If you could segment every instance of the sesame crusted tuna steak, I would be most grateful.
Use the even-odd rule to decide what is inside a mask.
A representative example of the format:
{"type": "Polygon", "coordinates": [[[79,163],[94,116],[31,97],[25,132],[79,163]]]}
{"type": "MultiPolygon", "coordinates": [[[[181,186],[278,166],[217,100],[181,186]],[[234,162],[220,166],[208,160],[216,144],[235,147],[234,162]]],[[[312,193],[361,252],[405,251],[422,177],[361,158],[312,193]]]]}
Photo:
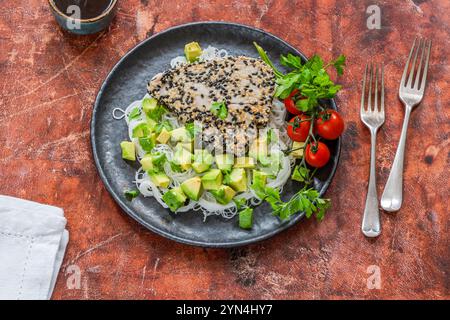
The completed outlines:
{"type": "Polygon", "coordinates": [[[275,77],[271,69],[262,60],[241,56],[237,57],[228,57],[178,66],[158,75],[148,83],[148,93],[155,98],[177,116],[182,124],[196,121],[202,123],[204,141],[209,142],[218,134],[222,135],[227,142],[231,138],[242,142],[247,138],[239,134],[236,129],[246,132],[256,131],[256,129],[267,126],[269,119],[275,87],[275,77]],[[228,110],[227,118],[222,119],[212,113],[210,109],[213,102],[224,102],[228,110]]]}

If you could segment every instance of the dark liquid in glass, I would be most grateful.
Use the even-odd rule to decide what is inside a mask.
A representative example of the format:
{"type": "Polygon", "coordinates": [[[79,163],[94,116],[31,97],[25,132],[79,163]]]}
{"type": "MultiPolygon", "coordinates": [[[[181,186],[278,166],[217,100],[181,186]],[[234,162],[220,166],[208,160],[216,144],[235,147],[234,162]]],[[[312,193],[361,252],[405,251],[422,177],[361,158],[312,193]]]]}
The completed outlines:
{"type": "Polygon", "coordinates": [[[68,11],[69,6],[74,5],[80,7],[81,15],[80,19],[89,19],[97,17],[104,13],[110,6],[114,0],[54,0],[55,4],[61,12],[70,16],[74,13],[70,10],[68,11]]]}

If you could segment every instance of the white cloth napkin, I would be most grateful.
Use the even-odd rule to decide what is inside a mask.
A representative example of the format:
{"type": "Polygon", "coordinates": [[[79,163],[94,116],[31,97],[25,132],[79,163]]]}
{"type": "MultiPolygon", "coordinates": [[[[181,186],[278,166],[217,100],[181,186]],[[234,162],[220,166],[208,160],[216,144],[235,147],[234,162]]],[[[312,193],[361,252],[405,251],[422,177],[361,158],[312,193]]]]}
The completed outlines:
{"type": "Polygon", "coordinates": [[[0,299],[16,300],[35,299],[43,300],[51,297],[69,238],[68,232],[65,228],[66,224],[63,209],[16,198],[0,195],[0,299]]]}

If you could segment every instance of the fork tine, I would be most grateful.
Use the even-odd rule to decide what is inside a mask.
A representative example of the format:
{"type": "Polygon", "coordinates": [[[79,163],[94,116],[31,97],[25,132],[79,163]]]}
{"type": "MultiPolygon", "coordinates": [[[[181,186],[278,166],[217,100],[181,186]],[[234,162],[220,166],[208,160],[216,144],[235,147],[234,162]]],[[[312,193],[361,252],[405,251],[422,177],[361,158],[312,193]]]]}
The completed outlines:
{"type": "Polygon", "coordinates": [[[361,115],[364,111],[365,113],[365,108],[364,104],[365,100],[364,101],[365,95],[365,89],[367,73],[368,68],[368,64],[367,63],[365,69],[364,74],[362,86],[361,101],[361,111],[360,109],[361,115]]]}
{"type": "Polygon", "coordinates": [[[375,84],[374,93],[374,105],[373,110],[376,112],[378,112],[378,64],[375,64],[374,77],[375,84]]]}
{"type": "MultiPolygon", "coordinates": [[[[415,79],[413,89],[418,90],[419,88],[419,82],[422,69],[423,60],[424,56],[425,49],[427,41],[425,39],[422,43],[421,50],[421,54],[419,64],[417,69],[417,73],[415,79]]],[[[419,48],[420,50],[420,47],[419,48]]]]}
{"type": "Polygon", "coordinates": [[[372,111],[371,101],[372,97],[372,81],[373,69],[373,65],[374,64],[370,63],[369,72],[369,87],[368,96],[367,111],[370,112],[372,111]]]}
{"type": "Polygon", "coordinates": [[[410,52],[408,59],[405,65],[404,71],[401,79],[401,83],[400,87],[402,86],[406,86],[406,77],[410,60],[412,56],[412,55],[415,45],[417,38],[415,38],[412,46],[410,52]]]}
{"type": "Polygon", "coordinates": [[[417,60],[417,56],[420,49],[422,43],[422,39],[419,39],[417,47],[415,49],[414,58],[411,66],[410,73],[408,78],[407,87],[410,88],[412,87],[412,82],[414,77],[416,60],[417,60]]]}
{"type": "Polygon", "coordinates": [[[426,83],[427,73],[429,60],[431,48],[432,42],[430,39],[428,42],[427,54],[425,64],[423,71],[423,74],[420,88],[420,92],[423,94],[426,83]]]}
{"type": "Polygon", "coordinates": [[[381,94],[380,109],[381,113],[384,115],[384,64],[381,64],[381,94]]]}

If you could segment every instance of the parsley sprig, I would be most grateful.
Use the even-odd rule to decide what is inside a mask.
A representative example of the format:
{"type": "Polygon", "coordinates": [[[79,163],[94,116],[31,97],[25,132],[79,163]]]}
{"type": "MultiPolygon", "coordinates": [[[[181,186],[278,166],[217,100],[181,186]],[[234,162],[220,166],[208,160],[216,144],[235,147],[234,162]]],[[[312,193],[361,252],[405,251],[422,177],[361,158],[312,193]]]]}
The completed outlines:
{"type": "MultiPolygon", "coordinates": [[[[294,90],[298,90],[300,98],[296,102],[296,107],[309,117],[303,120],[297,120],[291,125],[296,129],[304,120],[311,123],[307,139],[302,147],[284,151],[286,155],[298,149],[304,149],[312,141],[317,142],[314,133],[314,124],[322,108],[319,103],[320,99],[332,99],[341,88],[332,81],[327,71],[328,67],[334,67],[338,75],[342,75],[345,64],[345,56],[341,55],[337,58],[326,64],[320,56],[316,55],[303,64],[301,57],[289,53],[280,57],[280,64],[290,69],[289,73],[284,73],[277,69],[262,47],[255,43],[254,44],[262,60],[273,69],[277,85],[275,97],[282,99],[289,97],[294,90]]],[[[285,203],[281,198],[279,190],[271,187],[253,184],[252,187],[259,198],[269,203],[273,210],[273,214],[284,220],[288,219],[297,212],[304,212],[309,219],[314,213],[318,220],[322,220],[326,211],[330,206],[330,200],[321,198],[319,192],[311,187],[316,170],[310,171],[303,156],[301,163],[294,168],[292,179],[303,184],[303,188],[285,203]]]]}
{"type": "Polygon", "coordinates": [[[319,192],[313,188],[306,186],[293,196],[289,201],[285,202],[282,200],[279,190],[268,186],[261,188],[256,188],[255,191],[258,197],[269,203],[273,211],[273,215],[280,217],[281,220],[287,220],[293,215],[299,212],[305,212],[306,217],[309,218],[314,214],[318,220],[323,220],[326,211],[330,206],[330,200],[321,198],[319,192]]]}
{"type": "Polygon", "coordinates": [[[288,53],[287,55],[281,55],[280,59],[280,63],[284,66],[291,69],[289,73],[284,74],[276,68],[262,47],[255,43],[254,44],[262,60],[272,68],[276,78],[277,87],[275,97],[282,99],[287,98],[294,89],[298,89],[304,98],[297,101],[296,105],[301,111],[306,112],[311,111],[319,105],[319,99],[333,98],[342,86],[334,84],[326,70],[330,67],[334,67],[339,75],[343,75],[343,66],[345,66],[345,56],[341,55],[327,64],[326,65],[320,56],[315,55],[305,63],[302,62],[301,57],[288,53]]]}

